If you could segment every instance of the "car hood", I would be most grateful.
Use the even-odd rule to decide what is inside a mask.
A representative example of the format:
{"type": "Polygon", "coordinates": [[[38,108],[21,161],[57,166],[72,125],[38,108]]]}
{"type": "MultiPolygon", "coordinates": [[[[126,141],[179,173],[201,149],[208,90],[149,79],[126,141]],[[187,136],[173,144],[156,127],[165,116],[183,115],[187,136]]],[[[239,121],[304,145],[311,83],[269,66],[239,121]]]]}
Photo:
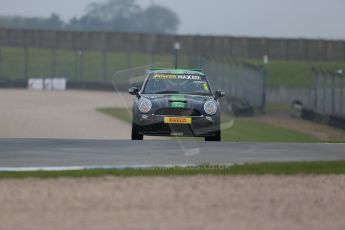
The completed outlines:
{"type": "Polygon", "coordinates": [[[210,96],[190,95],[175,95],[177,94],[169,95],[159,95],[153,94],[151,95],[142,95],[142,97],[148,98],[152,103],[154,107],[158,108],[195,108],[201,106],[203,106],[206,101],[212,99],[212,97],[210,96]]]}

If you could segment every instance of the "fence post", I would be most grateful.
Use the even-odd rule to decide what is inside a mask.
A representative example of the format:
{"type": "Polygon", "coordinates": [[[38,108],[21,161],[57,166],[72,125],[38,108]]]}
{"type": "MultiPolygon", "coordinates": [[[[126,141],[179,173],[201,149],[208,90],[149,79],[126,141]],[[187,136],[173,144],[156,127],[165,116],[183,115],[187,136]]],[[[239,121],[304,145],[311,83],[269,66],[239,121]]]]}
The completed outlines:
{"type": "Polygon", "coordinates": [[[208,68],[207,63],[208,65],[207,58],[204,56],[200,56],[199,61],[199,66],[202,70],[203,68],[203,71],[207,72],[208,70],[208,68]]]}
{"type": "Polygon", "coordinates": [[[319,95],[319,91],[320,77],[319,72],[317,72],[317,69],[314,74],[315,74],[314,79],[315,79],[314,88],[314,108],[317,112],[318,110],[318,105],[319,95]]]}
{"type": "Polygon", "coordinates": [[[233,83],[235,75],[234,73],[235,65],[234,65],[232,60],[228,60],[227,64],[228,66],[228,71],[229,75],[227,85],[228,93],[227,91],[228,95],[227,96],[229,97],[233,95],[233,85],[234,85],[233,83]]]}
{"type": "Polygon", "coordinates": [[[132,56],[131,51],[127,51],[127,67],[129,70],[132,66],[132,56]]]}
{"type": "Polygon", "coordinates": [[[262,100],[261,110],[262,114],[265,114],[266,112],[266,98],[267,82],[267,71],[264,67],[260,67],[262,68],[261,72],[262,71],[262,100]]]}
{"type": "Polygon", "coordinates": [[[84,52],[83,50],[79,50],[78,52],[79,58],[79,80],[83,80],[84,78],[84,52]]]}
{"type": "Polygon", "coordinates": [[[27,46],[24,46],[24,76],[27,81],[29,78],[29,68],[28,70],[29,66],[28,68],[29,62],[28,64],[29,60],[29,51],[27,46]]]}
{"type": "Polygon", "coordinates": [[[345,42],[341,43],[343,44],[343,60],[345,63],[345,42]]]}
{"type": "Polygon", "coordinates": [[[0,80],[2,77],[2,50],[0,46],[0,80]]]}
{"type": "Polygon", "coordinates": [[[107,62],[108,58],[107,51],[104,49],[102,53],[102,57],[103,71],[102,70],[103,74],[103,78],[105,82],[107,79],[107,62]]]}
{"type": "Polygon", "coordinates": [[[326,87],[327,83],[326,78],[323,72],[321,72],[322,84],[320,80],[320,82],[322,89],[322,97],[320,112],[322,108],[322,113],[326,113],[326,105],[325,107],[326,101],[326,91],[327,85],[326,87]]]}
{"type": "Polygon", "coordinates": [[[226,81],[229,76],[228,77],[227,67],[228,67],[225,59],[222,59],[222,79],[221,84],[219,88],[220,89],[224,89],[222,88],[226,85],[226,81]]]}
{"type": "Polygon", "coordinates": [[[340,82],[341,80],[340,87],[340,111],[341,115],[344,115],[344,108],[343,110],[344,105],[343,102],[344,96],[343,92],[344,88],[344,75],[340,75],[339,78],[340,76],[340,82]]]}
{"type": "Polygon", "coordinates": [[[219,65],[216,59],[213,60],[214,64],[214,77],[215,75],[214,79],[214,83],[216,90],[219,86],[219,75],[220,77],[219,70],[219,65]]]}
{"type": "Polygon", "coordinates": [[[78,52],[79,51],[75,50],[74,66],[74,80],[77,81],[78,79],[78,52]]]}
{"type": "Polygon", "coordinates": [[[214,90],[215,89],[217,85],[216,84],[216,80],[217,76],[215,63],[214,63],[213,59],[210,58],[209,60],[210,62],[210,67],[209,69],[211,77],[212,75],[211,79],[214,90]]]}
{"type": "Polygon", "coordinates": [[[335,114],[335,75],[331,73],[330,72],[331,82],[331,113],[334,114],[335,114]]]}
{"type": "Polygon", "coordinates": [[[151,55],[152,61],[152,65],[156,63],[156,53],[154,52],[151,53],[152,57],[151,55]]]}
{"type": "Polygon", "coordinates": [[[56,50],[54,47],[52,50],[52,62],[51,69],[52,67],[51,72],[52,70],[51,74],[51,77],[54,78],[56,77],[56,50]]]}
{"type": "Polygon", "coordinates": [[[239,83],[238,81],[239,69],[239,65],[237,61],[234,61],[234,76],[232,84],[233,84],[233,91],[232,96],[236,97],[238,93],[238,87],[239,83]]]}
{"type": "Polygon", "coordinates": [[[307,60],[305,61],[309,60],[309,44],[308,40],[304,40],[304,60],[307,60]]]}

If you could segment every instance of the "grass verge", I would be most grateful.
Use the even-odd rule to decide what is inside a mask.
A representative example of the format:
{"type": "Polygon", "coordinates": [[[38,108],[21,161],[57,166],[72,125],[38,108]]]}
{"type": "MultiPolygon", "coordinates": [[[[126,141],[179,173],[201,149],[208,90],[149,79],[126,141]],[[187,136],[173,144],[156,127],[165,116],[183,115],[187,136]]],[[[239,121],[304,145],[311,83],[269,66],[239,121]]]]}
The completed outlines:
{"type": "MultiPolygon", "coordinates": [[[[268,142],[318,142],[319,140],[309,135],[305,134],[285,128],[278,127],[248,118],[236,118],[233,127],[226,129],[222,131],[222,141],[227,141],[268,142]]],[[[101,108],[103,109],[98,109],[98,111],[126,122],[131,123],[132,120],[131,113],[128,109],[120,108],[101,108]]],[[[225,116],[224,119],[228,119],[225,116]]]]}
{"type": "Polygon", "coordinates": [[[0,172],[0,179],[13,179],[36,178],[44,179],[61,178],[78,178],[91,177],[114,176],[132,177],[133,176],[185,176],[208,175],[219,176],[252,175],[336,175],[345,174],[345,161],[332,161],[328,162],[297,162],[275,163],[267,163],[249,164],[228,166],[216,165],[204,165],[192,167],[154,168],[130,169],[98,170],[63,171],[20,172],[0,172]]]}
{"type": "Polygon", "coordinates": [[[130,109],[122,108],[99,108],[101,109],[97,109],[97,111],[105,114],[118,119],[125,122],[130,123],[132,122],[132,112],[130,109]]]}
{"type": "MultiPolygon", "coordinates": [[[[332,62],[310,61],[295,61],[291,60],[287,61],[281,60],[271,60],[268,64],[264,66],[267,72],[267,83],[269,87],[276,87],[280,86],[291,87],[301,87],[308,88],[313,84],[314,78],[311,67],[323,68],[334,72],[338,69],[345,69],[345,64],[342,62],[332,62]]],[[[262,65],[262,60],[246,60],[254,64],[262,65]]]]}
{"type": "MultiPolygon", "coordinates": [[[[55,76],[60,77],[64,77],[71,81],[108,81],[112,79],[115,72],[132,67],[147,65],[153,58],[156,63],[165,63],[164,65],[173,63],[173,56],[168,54],[162,55],[155,54],[154,58],[145,53],[133,53],[109,52],[107,56],[106,69],[104,73],[103,53],[88,51],[83,53],[83,66],[81,61],[81,57],[76,51],[66,50],[56,50],[56,57],[55,76]]],[[[313,74],[311,70],[312,66],[323,68],[333,71],[340,69],[345,69],[345,64],[341,62],[296,61],[290,60],[286,61],[280,60],[271,60],[265,67],[267,71],[267,82],[269,87],[277,86],[296,87],[309,87],[313,81],[313,74]]],[[[10,79],[23,79],[25,75],[24,53],[24,49],[16,47],[0,47],[2,55],[0,66],[0,75],[10,79]]],[[[41,78],[52,77],[53,73],[52,61],[53,61],[51,49],[44,49],[30,48],[28,53],[29,63],[28,74],[30,78],[41,78]]],[[[180,67],[191,68],[196,68],[195,63],[187,58],[185,55],[181,55],[179,63],[180,67]]],[[[244,60],[257,65],[262,65],[262,60],[256,59],[244,60]]],[[[229,61],[234,60],[229,57],[229,61]]]]}
{"type": "Polygon", "coordinates": [[[222,130],[222,137],[224,141],[234,141],[257,142],[294,142],[309,143],[318,142],[319,140],[309,135],[285,128],[279,127],[269,124],[263,123],[265,122],[256,121],[252,118],[236,118],[235,122],[233,127],[228,129],[222,130]]]}

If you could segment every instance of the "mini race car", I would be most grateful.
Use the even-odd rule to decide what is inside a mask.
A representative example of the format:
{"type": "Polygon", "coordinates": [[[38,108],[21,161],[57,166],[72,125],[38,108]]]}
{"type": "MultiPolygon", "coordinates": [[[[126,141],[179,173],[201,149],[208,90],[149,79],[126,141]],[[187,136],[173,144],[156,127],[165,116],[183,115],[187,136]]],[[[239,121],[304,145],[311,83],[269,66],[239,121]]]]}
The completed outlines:
{"type": "Polygon", "coordinates": [[[217,91],[213,93],[205,74],[200,71],[194,70],[169,69],[161,70],[158,69],[154,70],[150,70],[141,90],[135,87],[129,88],[129,94],[136,96],[133,106],[132,140],[143,140],[144,135],[155,136],[185,136],[204,137],[206,141],[221,141],[220,116],[221,113],[218,99],[226,95],[223,91],[217,91]]]}

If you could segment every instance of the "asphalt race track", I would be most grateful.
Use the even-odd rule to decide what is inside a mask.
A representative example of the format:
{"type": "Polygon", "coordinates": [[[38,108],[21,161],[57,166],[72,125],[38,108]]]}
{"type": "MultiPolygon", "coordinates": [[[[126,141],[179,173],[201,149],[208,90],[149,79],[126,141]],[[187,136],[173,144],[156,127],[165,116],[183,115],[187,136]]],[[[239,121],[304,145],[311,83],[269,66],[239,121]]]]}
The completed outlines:
{"type": "Polygon", "coordinates": [[[0,139],[0,170],[12,169],[30,167],[36,167],[40,168],[49,167],[65,167],[82,166],[99,168],[106,167],[120,168],[127,167],[141,167],[183,165],[216,164],[226,164],[260,162],[291,161],[304,161],[345,160],[345,144],[306,144],[240,143],[234,143],[230,142],[218,143],[192,142],[160,141],[146,141],[142,142],[128,141],[76,140],[36,139],[0,139]]]}

